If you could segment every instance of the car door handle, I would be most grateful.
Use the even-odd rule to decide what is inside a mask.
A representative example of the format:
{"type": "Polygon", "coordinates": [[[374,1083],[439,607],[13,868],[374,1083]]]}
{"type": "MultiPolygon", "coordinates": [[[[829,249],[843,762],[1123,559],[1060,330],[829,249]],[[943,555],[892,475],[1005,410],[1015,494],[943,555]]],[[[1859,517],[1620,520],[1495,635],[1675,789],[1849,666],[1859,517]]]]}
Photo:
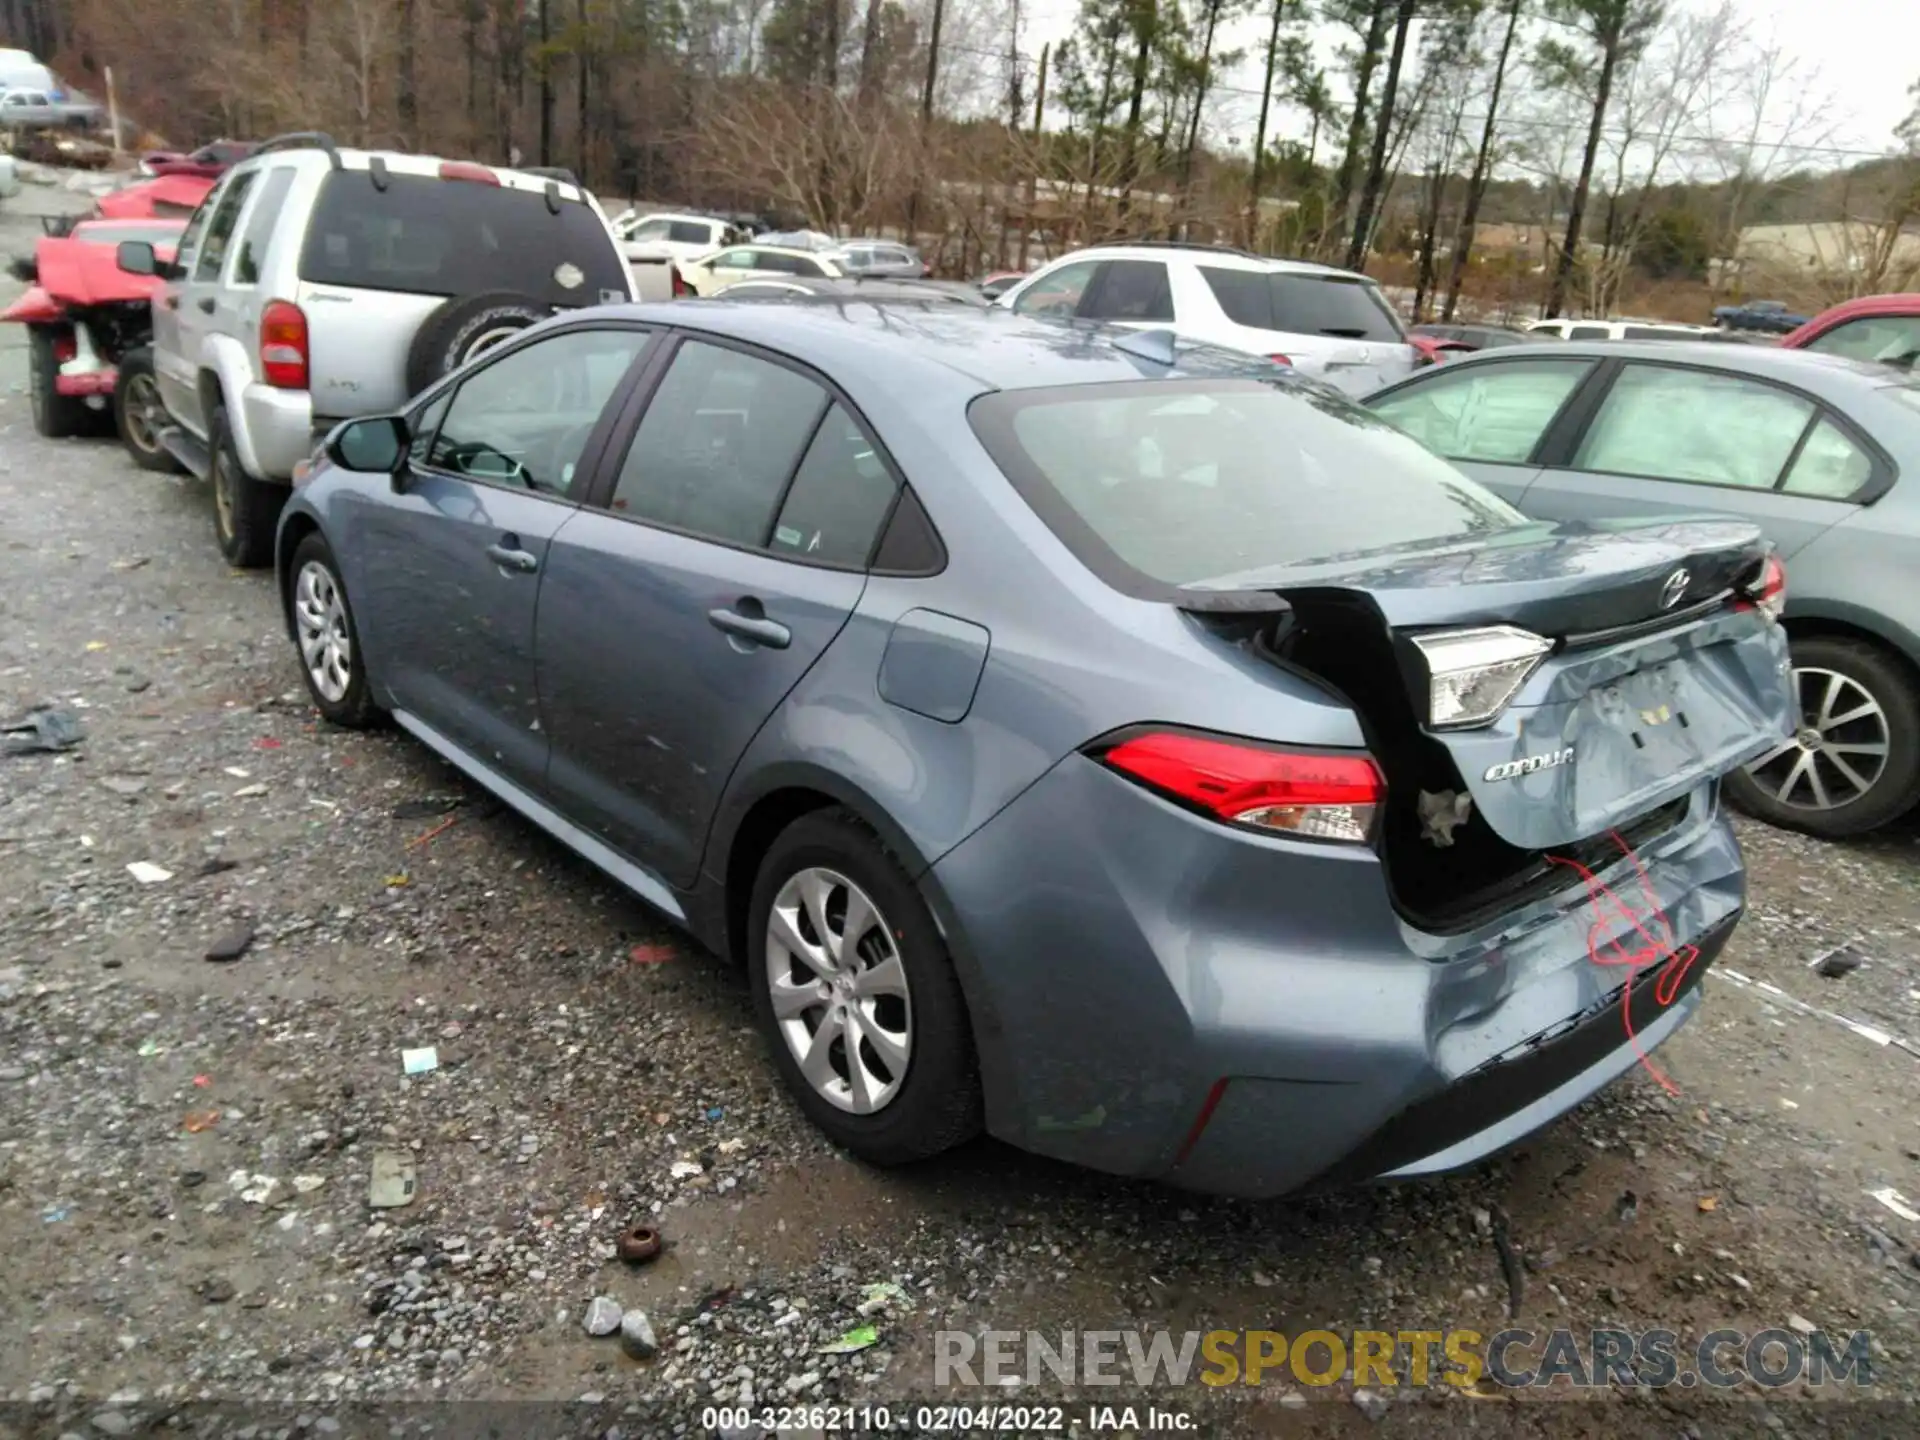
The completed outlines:
{"type": "MultiPolygon", "coordinates": [[[[729,634],[758,645],[774,649],[786,649],[791,641],[791,632],[786,626],[765,617],[763,613],[742,613],[739,609],[717,608],[709,611],[709,620],[717,628],[729,634]]],[[[756,612],[760,608],[756,603],[752,607],[756,612]]],[[[752,602],[742,602],[743,606],[752,602]]]]}
{"type": "Polygon", "coordinates": [[[505,539],[514,543],[497,543],[487,546],[485,552],[488,558],[505,570],[521,573],[532,573],[538,570],[539,560],[534,554],[518,548],[513,536],[505,539]]]}
{"type": "Polygon", "coordinates": [[[198,301],[199,308],[205,313],[211,314],[215,311],[217,304],[215,297],[204,297],[198,301]]]}

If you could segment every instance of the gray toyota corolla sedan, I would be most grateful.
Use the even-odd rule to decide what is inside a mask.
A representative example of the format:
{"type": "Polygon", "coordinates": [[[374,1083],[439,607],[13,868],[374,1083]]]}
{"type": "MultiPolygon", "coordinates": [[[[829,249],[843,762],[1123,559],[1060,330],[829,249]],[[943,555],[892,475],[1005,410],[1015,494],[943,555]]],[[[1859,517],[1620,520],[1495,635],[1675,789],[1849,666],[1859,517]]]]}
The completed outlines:
{"type": "Polygon", "coordinates": [[[1780,565],[1745,522],[1533,523],[1391,426],[1283,366],[1146,334],[929,305],[776,306],[689,302],[573,313],[504,342],[408,408],[336,429],[283,515],[277,557],[290,630],[317,707],[336,724],[393,721],[746,971],[777,1067],[806,1112],[842,1146],[883,1164],[929,1156],[984,1128],[1020,1146],[1111,1171],[1240,1195],[1454,1168],[1524,1136],[1626,1070],[1686,1020],[1744,905],[1743,863],[1717,802],[1718,777],[1778,744],[1790,725],[1780,565]]]}

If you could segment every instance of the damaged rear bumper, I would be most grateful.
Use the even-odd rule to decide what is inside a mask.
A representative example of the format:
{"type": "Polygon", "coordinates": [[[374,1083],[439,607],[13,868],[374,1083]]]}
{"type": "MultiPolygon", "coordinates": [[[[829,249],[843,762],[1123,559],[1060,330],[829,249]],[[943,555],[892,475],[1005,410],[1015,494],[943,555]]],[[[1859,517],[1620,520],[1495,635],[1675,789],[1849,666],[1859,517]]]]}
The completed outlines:
{"type": "Polygon", "coordinates": [[[1637,852],[1647,880],[1624,858],[1597,873],[1638,915],[1664,915],[1673,945],[1699,951],[1676,992],[1634,984],[1631,1039],[1621,1005],[1625,967],[1595,963],[1616,936],[1637,945],[1630,920],[1598,923],[1583,882],[1532,900],[1464,934],[1436,935],[1416,929],[1395,911],[1378,856],[1371,849],[1251,836],[1198,818],[1078,759],[1065,762],[934,866],[927,884],[967,984],[988,1091],[988,1126],[1004,1140],[1079,1164],[1213,1193],[1265,1198],[1310,1186],[1456,1169],[1524,1138],[1635,1065],[1698,1009],[1700,976],[1725,945],[1745,904],[1744,866],[1711,784],[1698,787],[1682,821],[1637,852]]]}

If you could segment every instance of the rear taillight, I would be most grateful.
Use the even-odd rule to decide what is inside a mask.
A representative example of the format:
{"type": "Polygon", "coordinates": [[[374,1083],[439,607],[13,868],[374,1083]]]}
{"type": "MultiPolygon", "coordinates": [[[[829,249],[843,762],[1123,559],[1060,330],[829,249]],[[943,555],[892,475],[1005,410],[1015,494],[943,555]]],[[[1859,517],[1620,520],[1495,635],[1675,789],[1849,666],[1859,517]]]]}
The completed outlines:
{"type": "Polygon", "coordinates": [[[1554,646],[1549,640],[1514,626],[1490,626],[1412,636],[1412,643],[1426,662],[1429,678],[1428,724],[1435,729],[1471,728],[1490,724],[1501,714],[1554,646]]]}
{"type": "Polygon", "coordinates": [[[263,310],[260,328],[260,359],[263,378],[270,387],[285,389],[307,389],[309,382],[309,342],[307,321],[302,309],[289,302],[275,299],[263,310]]]}
{"type": "Polygon", "coordinates": [[[1288,366],[1292,366],[1293,363],[1290,357],[1284,354],[1269,354],[1266,358],[1278,364],[1288,366]]]}
{"type": "Polygon", "coordinates": [[[476,163],[451,161],[440,164],[438,172],[440,179],[459,180],[498,186],[500,182],[499,177],[487,167],[476,163]]]}
{"type": "Polygon", "coordinates": [[[687,282],[675,264],[669,261],[669,268],[671,276],[671,296],[675,299],[685,298],[695,295],[693,289],[687,282]]]}
{"type": "Polygon", "coordinates": [[[1251,742],[1156,730],[1132,736],[1097,754],[1103,764],[1136,782],[1220,820],[1268,832],[1310,839],[1364,842],[1370,838],[1377,809],[1385,800],[1385,781],[1372,759],[1364,754],[1309,753],[1274,749],[1251,742]]]}
{"type": "Polygon", "coordinates": [[[1742,608],[1750,607],[1757,610],[1770,622],[1776,623],[1782,618],[1786,601],[1786,573],[1783,564],[1776,554],[1768,554],[1755,579],[1743,586],[1743,599],[1735,602],[1742,608]]]}

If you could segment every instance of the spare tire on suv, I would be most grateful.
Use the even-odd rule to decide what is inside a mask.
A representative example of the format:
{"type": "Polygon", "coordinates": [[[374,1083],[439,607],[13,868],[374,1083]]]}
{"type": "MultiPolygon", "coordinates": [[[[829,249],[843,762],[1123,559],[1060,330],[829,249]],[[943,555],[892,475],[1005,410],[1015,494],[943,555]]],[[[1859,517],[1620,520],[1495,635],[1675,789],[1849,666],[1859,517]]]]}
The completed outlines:
{"type": "Polygon", "coordinates": [[[495,291],[450,299],[426,316],[409,347],[405,372],[410,394],[417,394],[479,354],[555,313],[554,307],[526,295],[507,291],[495,291]]]}

